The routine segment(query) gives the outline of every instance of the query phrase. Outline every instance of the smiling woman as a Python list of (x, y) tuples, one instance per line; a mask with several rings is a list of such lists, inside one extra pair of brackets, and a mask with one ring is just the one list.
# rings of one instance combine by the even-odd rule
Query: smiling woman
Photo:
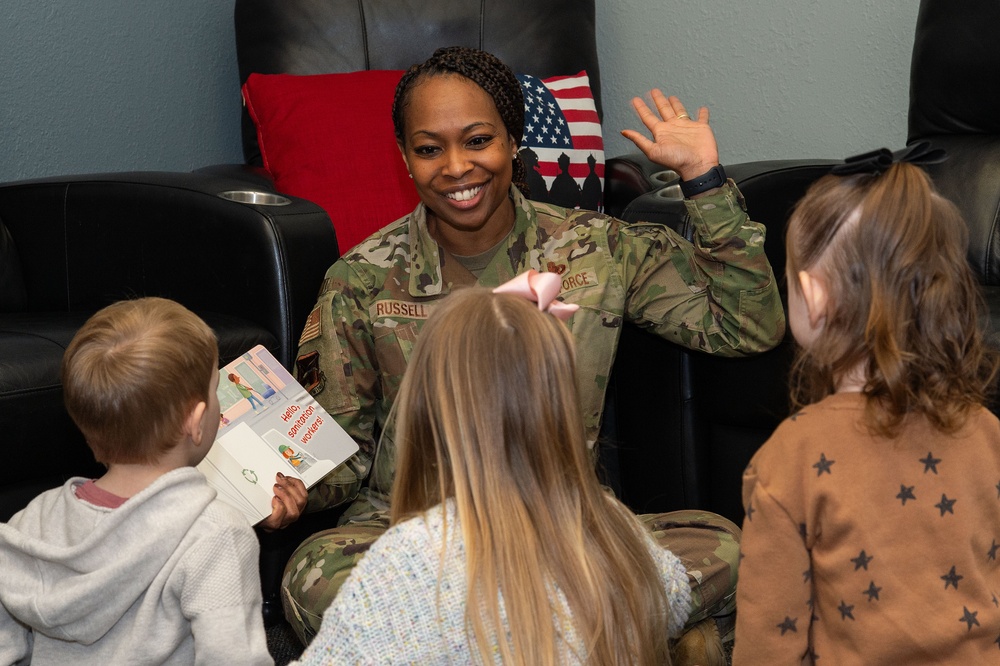
[[(695, 227), (696, 246), (662, 225), (626, 223), (603, 214), (533, 202), (524, 195), (525, 170), (518, 153), (524, 122), (523, 88), (509, 68), (490, 53), (453, 46), (410, 68), (399, 81), (392, 110), (396, 139), (421, 200), (412, 213), (392, 223), (345, 254), (329, 270), (300, 345), (300, 358), (316, 360), (326, 379), (316, 398), (359, 443), (359, 453), (315, 487), (309, 503), (314, 508), (351, 502), (340, 527), (315, 535), (300, 546), (287, 567), (283, 585), (286, 615), (305, 643), (317, 632), (324, 613), (353, 566), (389, 525), (390, 491), (397, 472), (394, 405), (417, 338), (446, 295), (467, 286), (495, 287), (528, 270), (559, 275), (560, 301), (578, 306), (566, 324), (575, 343), (578, 397), (586, 446), (593, 447), (598, 435), (609, 376), (624, 320), (634, 321), (662, 337), (692, 349), (727, 355), (743, 355), (772, 348), (783, 336), (784, 319), (774, 277), (763, 250), (764, 228), (748, 219), (740, 192), (724, 176), (706, 108), (690, 115), (678, 99), (653, 90), (654, 111), (638, 98), (632, 103), (652, 139), (632, 130), (623, 133), (654, 162), (678, 172), (685, 181), (686, 207)], [(699, 511), (641, 518), (659, 544), (688, 564), (693, 598), (688, 633), (701, 648), (678, 658), (679, 663), (725, 664), (712, 616), (732, 612), (739, 530), (721, 517)], [(543, 538), (564, 543), (564, 532)], [(482, 376), (484, 390), (496, 377)], [(537, 447), (553, 446), (541, 437)], [(684, 655), (685, 637), (677, 654)]]
[(427, 225), (432, 236), (452, 254), (462, 256), (478, 255), (496, 245), (510, 232), (514, 222), (513, 203), (509, 196), (514, 161), (517, 157), (517, 143), (505, 125), (491, 97), (477, 84), (457, 74), (445, 74), (417, 79), (397, 97), (397, 104), (404, 106), (401, 151), (420, 197), (427, 207)]

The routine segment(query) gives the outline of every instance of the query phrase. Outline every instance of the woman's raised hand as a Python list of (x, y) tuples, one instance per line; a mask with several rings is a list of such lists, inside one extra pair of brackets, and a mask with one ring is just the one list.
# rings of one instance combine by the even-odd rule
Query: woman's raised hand
[(683, 180), (696, 178), (719, 164), (717, 146), (713, 131), (709, 125), (709, 112), (706, 106), (700, 108), (696, 119), (691, 117), (676, 96), (667, 97), (658, 89), (652, 89), (651, 96), (658, 113), (654, 113), (640, 97), (633, 98), (632, 103), (640, 119), (652, 136), (651, 140), (636, 130), (622, 130), (622, 135), (631, 140), (651, 161), (676, 171)]

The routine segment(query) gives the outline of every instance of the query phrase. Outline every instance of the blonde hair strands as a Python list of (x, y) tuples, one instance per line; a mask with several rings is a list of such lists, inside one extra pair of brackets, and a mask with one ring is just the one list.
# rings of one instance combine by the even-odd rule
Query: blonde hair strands
[[(524, 299), (476, 288), (458, 291), (445, 299), (423, 328), (397, 399), (399, 460), (392, 496), (393, 524), (454, 497), (468, 562), (467, 623), (482, 659), (491, 664), (496, 645), (505, 664), (559, 664), (567, 646), (560, 644), (561, 626), (572, 625), (584, 644), (583, 662), (606, 664), (669, 664), (666, 593), (636, 517), (600, 488), (586, 444), (577, 388), (572, 339), (565, 325)], [(565, 597), (565, 613), (557, 602), (556, 589)], [(501, 625), (501, 595), (508, 626)]]

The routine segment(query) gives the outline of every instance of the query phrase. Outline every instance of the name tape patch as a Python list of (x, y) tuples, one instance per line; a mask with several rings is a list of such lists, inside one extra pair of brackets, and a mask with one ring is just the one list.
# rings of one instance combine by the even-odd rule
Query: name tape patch
[(370, 316), (373, 321), (381, 318), (390, 317), (410, 319), (427, 319), (430, 314), (432, 307), (430, 303), (418, 303), (396, 300), (382, 300), (374, 303), (370, 308)]
[(561, 291), (566, 292), (581, 288), (598, 286), (598, 279), (595, 270), (589, 268), (583, 270), (568, 274), (562, 277), (561, 284)]

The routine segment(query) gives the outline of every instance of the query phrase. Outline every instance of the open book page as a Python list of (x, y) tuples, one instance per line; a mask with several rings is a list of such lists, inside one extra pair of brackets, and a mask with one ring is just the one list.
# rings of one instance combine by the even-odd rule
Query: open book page
[(219, 432), (212, 448), (198, 467), (217, 491), (220, 498), (243, 512), (254, 525), (270, 515), (273, 484), (277, 473), (300, 478), (308, 489), (358, 450), (356, 443), (263, 346), (257, 346), (221, 369), (218, 393), (221, 411)]

